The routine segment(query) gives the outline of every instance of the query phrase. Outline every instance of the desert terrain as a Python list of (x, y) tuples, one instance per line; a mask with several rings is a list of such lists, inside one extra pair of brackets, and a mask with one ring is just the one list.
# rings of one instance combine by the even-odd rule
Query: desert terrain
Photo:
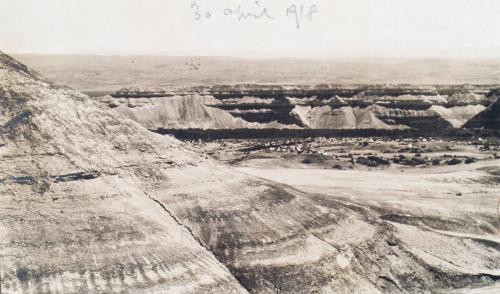
[(251, 83), (256, 84), (303, 84), (312, 85), (328, 83), (355, 84), (353, 83), (372, 84), (386, 83), (419, 85), (424, 84), (497, 84), (500, 78), (500, 59), (478, 60), (471, 59), (453, 60), (431, 58), (409, 59), (374, 58), (353, 59), (343, 58), (338, 59), (284, 58), (251, 59), (246, 58), (207, 56), (190, 57), (180, 56), (112, 56), (16, 54), (15, 58), (38, 71), (55, 83), (72, 87), (80, 91), (98, 95), (103, 92), (113, 92), (123, 87), (177, 86), (181, 85), (186, 86)]
[[(498, 293), (500, 289), (500, 127), (498, 78), (484, 73), (499, 72), (495, 64), (463, 63), (456, 68), (480, 67), (485, 71), (456, 71), (457, 77), (429, 78), (424, 65), (420, 80), (392, 71), (396, 84), (382, 83), (383, 77), (367, 76), (345, 83), (319, 75), (302, 84), (292, 78), (268, 81), (265, 74), (256, 79), (236, 75), (233, 80), (183, 81), (154, 81), (132, 75), (118, 82), (88, 78), (88, 73), (107, 64), (97, 60), (83, 69), (57, 65), (69, 62), (60, 56), (43, 65), (41, 59), (22, 57), (26, 65), (1, 52), (0, 59), (0, 293)], [(156, 59), (143, 57), (140, 62), (162, 65)], [(115, 57), (108, 63), (130, 62)], [(102, 73), (110, 77), (118, 66)], [(92, 93), (91, 97), (67, 86)], [(146, 70), (145, 76), (158, 74)], [(224, 59), (222, 67), (232, 64)]]

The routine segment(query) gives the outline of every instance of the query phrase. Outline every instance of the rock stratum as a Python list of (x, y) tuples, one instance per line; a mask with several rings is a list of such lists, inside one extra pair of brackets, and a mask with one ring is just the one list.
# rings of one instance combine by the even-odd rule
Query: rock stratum
[[(0, 216), (1, 284), (3, 293), (275, 293), (277, 288), (293, 293), (397, 293), (434, 292), (487, 285), (500, 278), (499, 227), (494, 211), (481, 204), (478, 213), (457, 209), (438, 211), (421, 206), (389, 206), (383, 201), (373, 200), (363, 205), (330, 189), (324, 193), (303, 191), (223, 166), (202, 156), (171, 137), (155, 134), (115, 111), (72, 90), (54, 86), (34, 72), (6, 55), (0, 54)], [(421, 189), (418, 178), (406, 178), (401, 174), (397, 180), (415, 182), (414, 189)], [(440, 198), (450, 191), (440, 184), (434, 191)], [(494, 186), (482, 188), (482, 199), (494, 191)], [(457, 180), (456, 175), (440, 175), (443, 182)], [(477, 199), (464, 198), (460, 203), (473, 203), (476, 210)], [(495, 175), (498, 171), (485, 170), (480, 175)], [(470, 188), (478, 182), (460, 183)], [(437, 180), (429, 175), (428, 182)]]
[(194, 94), (182, 96), (177, 95), (166, 98), (164, 97), (144, 97), (133, 99), (122, 98), (116, 99), (109, 97), (104, 97), (99, 100), (105, 103), (120, 113), (138, 122), (143, 126), (149, 129), (157, 129), (161, 128), (176, 129), (227, 129), (250, 128), (285, 128), (290, 127), (274, 121), (262, 124), (253, 122), (249, 122), (239, 117), (235, 117), (231, 113), (215, 107), (210, 107), (209, 105), (217, 104), (218, 100), (210, 96), (202, 96)]
[(124, 88), (111, 95), (99, 98), (100, 101), (142, 124), (149, 129), (202, 129), (206, 130), (229, 129), (265, 129), (360, 130), (405, 130), (412, 129), (430, 133), (441, 132), (451, 128), (460, 128), (468, 121), (477, 115), (498, 99), (498, 89), (494, 86), (481, 85), (477, 86), (466, 85), (456, 86), (360, 85), (279, 86), (262, 85), (234, 85), (230, 86), (205, 86), (186, 88)]

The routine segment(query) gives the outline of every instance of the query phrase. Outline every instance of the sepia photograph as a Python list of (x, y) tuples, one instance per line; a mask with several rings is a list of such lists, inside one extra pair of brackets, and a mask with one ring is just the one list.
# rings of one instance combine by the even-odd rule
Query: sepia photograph
[(500, 294), (500, 0), (0, 0), (0, 294), (80, 294), (93, 293), (217, 294), (472, 293)]

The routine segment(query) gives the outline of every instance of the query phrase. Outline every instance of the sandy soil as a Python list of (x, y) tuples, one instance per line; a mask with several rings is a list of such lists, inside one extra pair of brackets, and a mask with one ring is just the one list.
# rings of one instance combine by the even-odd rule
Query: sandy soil
[[(325, 194), (338, 199), (345, 199), (363, 205), (384, 207), (407, 213), (438, 217), (442, 216), (453, 217), (466, 217), (473, 222), (482, 222), (475, 215), (487, 216), (494, 218), (497, 213), (497, 203), (500, 199), (498, 183), (488, 180), (490, 176), (483, 168), (500, 166), (500, 160), (491, 160), (470, 165), (434, 167), (423, 169), (412, 169), (402, 172), (394, 169), (365, 171), (361, 170), (341, 170), (273, 168), (256, 168), (242, 167), (237, 169), (246, 173), (263, 178), (292, 186), (304, 192)], [(500, 236), (493, 235), (484, 237), (500, 242)], [(491, 227), (492, 233), (498, 234), (497, 229)]]

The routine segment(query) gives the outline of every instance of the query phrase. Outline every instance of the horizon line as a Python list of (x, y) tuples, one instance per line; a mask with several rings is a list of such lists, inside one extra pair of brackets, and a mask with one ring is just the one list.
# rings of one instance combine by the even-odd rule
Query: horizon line
[(417, 56), (413, 57), (399, 56), (390, 57), (384, 56), (302, 56), (298, 55), (282, 56), (251, 56), (235, 55), (199, 54), (177, 53), (57, 53), (35, 52), (16, 52), (2, 51), (6, 54), (11, 55), (37, 55), (41, 56), (88, 57), (174, 57), (187, 58), (191, 57), (206, 58), (225, 58), (232, 59), (255, 60), (266, 60), (293, 59), (316, 60), (439, 60), (462, 61), (500, 61), (500, 57), (451, 57), (429, 56)]

